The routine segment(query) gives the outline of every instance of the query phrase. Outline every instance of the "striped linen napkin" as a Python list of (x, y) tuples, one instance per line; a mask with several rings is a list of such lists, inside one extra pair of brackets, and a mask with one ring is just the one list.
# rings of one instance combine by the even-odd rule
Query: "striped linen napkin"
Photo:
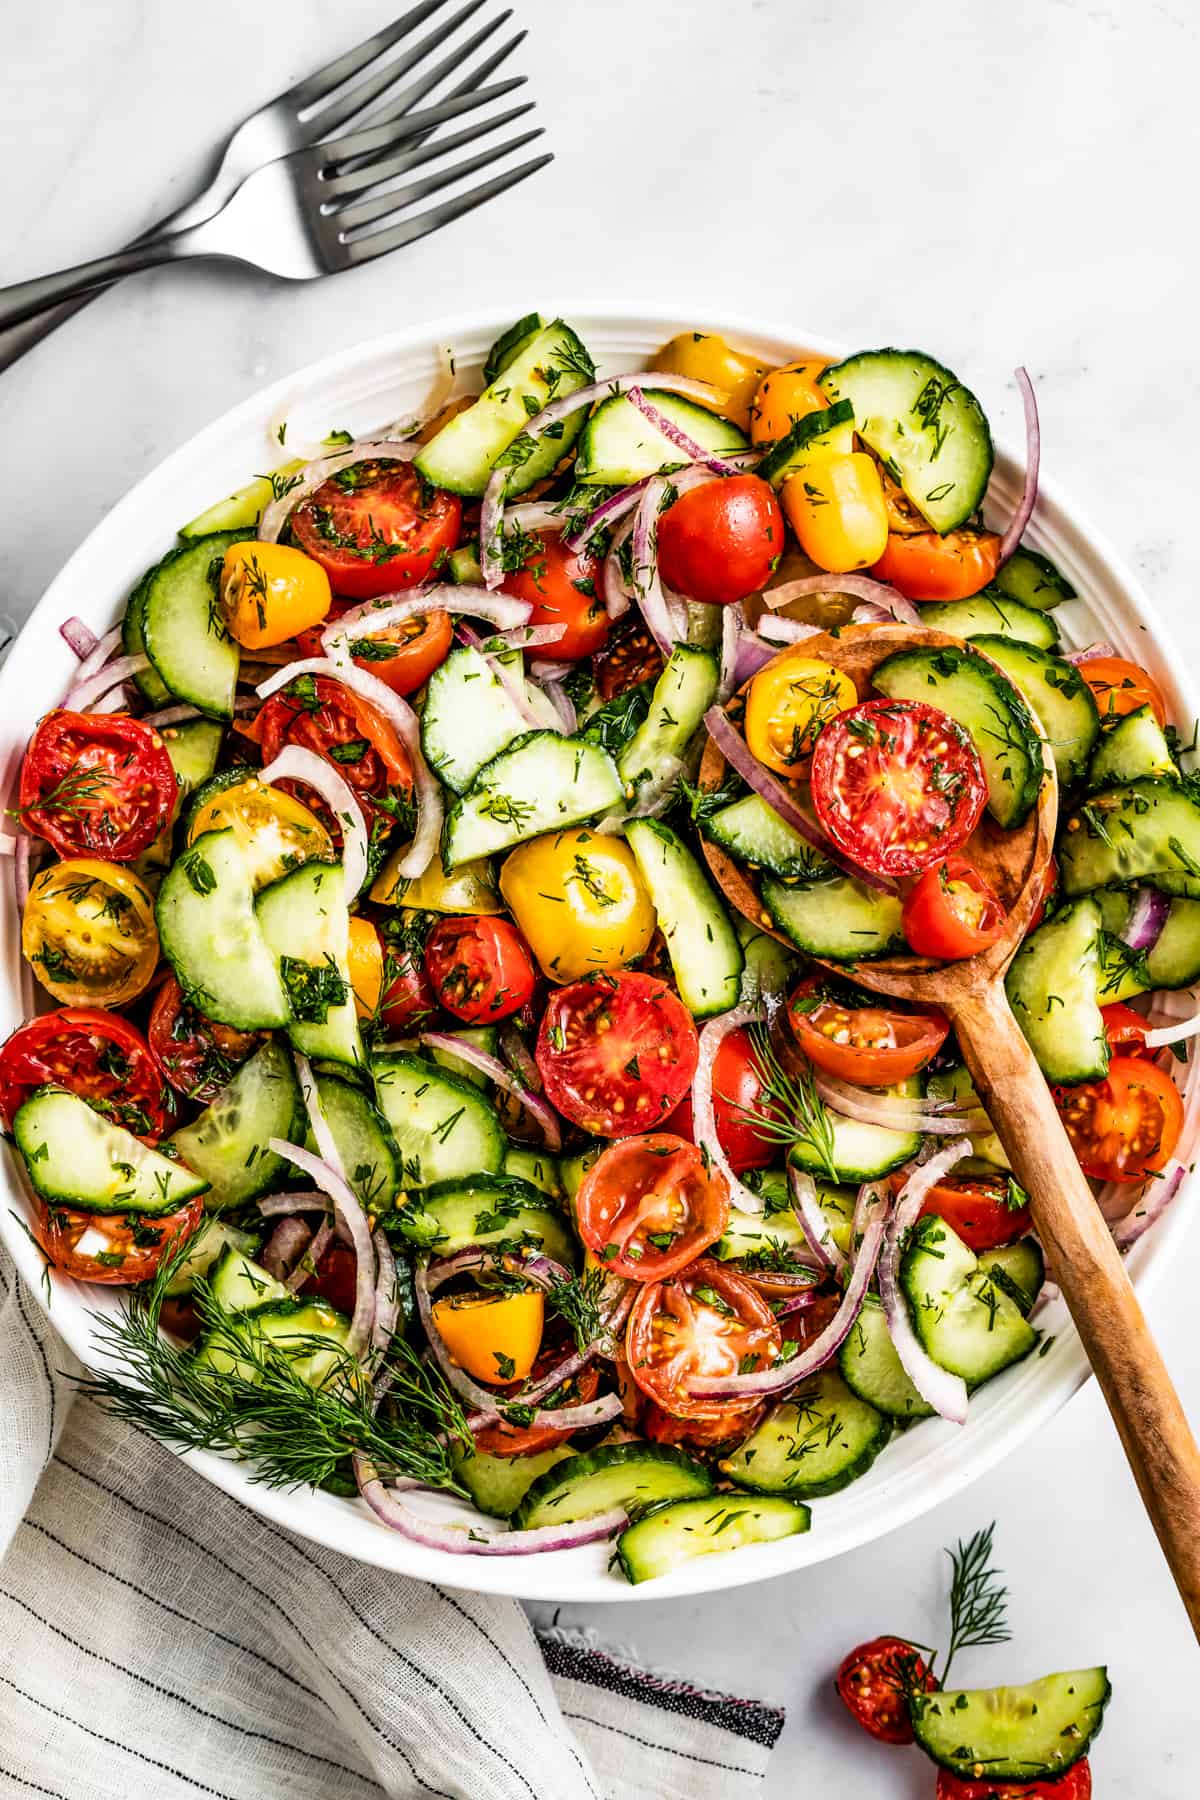
[(71, 1360), (0, 1246), (0, 1794), (68, 1800), (367, 1800), (368, 1796), (491, 1800), (756, 1800), (784, 1714), (773, 1708), (655, 1676), (568, 1633), (535, 1634), (517, 1603), (419, 1583), (316, 1548), (269, 1523), (209, 1485), (170, 1452), (72, 1395)]

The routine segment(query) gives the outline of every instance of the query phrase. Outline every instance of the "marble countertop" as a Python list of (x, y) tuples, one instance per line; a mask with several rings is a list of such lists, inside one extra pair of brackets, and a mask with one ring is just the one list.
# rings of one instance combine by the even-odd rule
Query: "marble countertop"
[[(887, 9), (869, 0), (517, 0), (530, 39), (519, 55), (557, 162), (516, 194), (397, 257), (334, 281), (287, 287), (243, 270), (190, 267), (127, 281), (0, 379), (5, 504), (0, 532), (0, 610), (20, 619), (77, 542), (162, 455), (260, 384), (337, 346), (400, 324), (471, 308), (512, 314), (584, 301), (756, 316), (854, 342), (922, 343), (970, 378), (1003, 429), (1020, 416), (1010, 369), (1025, 360), (1040, 385), (1046, 463), (1130, 558), (1188, 658), (1200, 652), (1194, 450), (1186, 422), (1200, 395), (1193, 300), (1200, 271), (1191, 212), (1200, 123), (1195, 97), (1200, 29), (1188, 0), (927, 0)], [(828, 1677), (845, 1649), (882, 1629), (936, 1637), (946, 1585), (941, 1546), (993, 1519), (1012, 1591), (1013, 1647), (971, 1654), (962, 1675), (988, 1682), (1106, 1658), (1117, 1690), (1094, 1766), (1103, 1800), (1174, 1800), (1196, 1789), (1195, 1649), (1094, 1385), (1011, 1461), (929, 1516), (850, 1559), (708, 1600), (561, 1611), (561, 1621), (629, 1642), (647, 1659), (713, 1686), (771, 1695), (790, 1711), (768, 1795), (930, 1796), (933, 1777), (916, 1754), (878, 1751), (839, 1718)], [(130, 0), (61, 0), (10, 29), (0, 81), (0, 165), (6, 169), (4, 278), (12, 280), (109, 250), (186, 196), (213, 143), (251, 108), (387, 18), (387, 0), (293, 0), (283, 15), (216, 0), (199, 9)], [(1155, 1295), (1151, 1316), (1191, 1414), (1200, 1418), (1200, 1364), (1191, 1281), (1199, 1248), (1194, 1236), (1183, 1267)]]

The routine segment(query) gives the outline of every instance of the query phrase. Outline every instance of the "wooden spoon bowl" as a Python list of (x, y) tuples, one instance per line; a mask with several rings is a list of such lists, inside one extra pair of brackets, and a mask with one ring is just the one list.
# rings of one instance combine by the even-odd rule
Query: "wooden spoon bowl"
[[(1200, 1453), (1116, 1246), (1065, 1133), (1050, 1090), (1009, 1007), (1003, 978), (1042, 896), (1057, 818), (1057, 786), (1051, 757), (1044, 754), (1045, 773), (1037, 805), (1019, 828), (1002, 833), (986, 818), (963, 848), (1009, 909), (1004, 934), (994, 945), (972, 958), (944, 965), (908, 955), (823, 965), (852, 976), (859, 986), (894, 997), (940, 1006), (952, 1021), (970, 1075), (1029, 1200), (1034, 1223), (1120, 1434), (1130, 1466), (1193, 1625), (1200, 1639)], [(961, 646), (961, 640), (916, 625), (852, 626), (802, 641), (803, 654), (831, 663), (852, 679), (860, 698), (866, 697), (879, 662), (899, 650)], [(751, 873), (706, 841), (708, 866), (729, 903), (759, 928), (792, 947), (770, 924)], [(725, 771), (725, 757), (710, 739), (700, 769), (701, 785), (718, 785)]]

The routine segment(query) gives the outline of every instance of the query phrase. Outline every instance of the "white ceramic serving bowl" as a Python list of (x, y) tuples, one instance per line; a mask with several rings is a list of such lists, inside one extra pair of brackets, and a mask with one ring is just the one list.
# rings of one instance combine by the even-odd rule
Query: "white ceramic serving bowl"
[[(452, 1586), (546, 1600), (622, 1601), (715, 1591), (818, 1563), (883, 1535), (963, 1489), (1043, 1426), (1087, 1378), (1088, 1363), (1060, 1300), (1039, 1318), (1051, 1341), (1046, 1352), (1017, 1366), (976, 1394), (963, 1429), (931, 1419), (894, 1441), (865, 1476), (840, 1494), (814, 1502), (811, 1532), (782, 1543), (699, 1559), (652, 1586), (635, 1588), (607, 1572), (608, 1545), (523, 1557), (454, 1556), (414, 1545), (379, 1524), (362, 1504), (314, 1491), (273, 1492), (253, 1482), (246, 1467), (205, 1452), (188, 1455), (199, 1474), (280, 1525), (361, 1560)], [(12, 771), (37, 718), (61, 700), (76, 664), (57, 627), (74, 613), (100, 634), (117, 621), (134, 580), (171, 545), (179, 525), (271, 463), (267, 427), (287, 416), (288, 448), (341, 426), (361, 435), (418, 405), (436, 371), (439, 347), (451, 346), (460, 380), (474, 378), (505, 319), (474, 317), (396, 333), (344, 350), (261, 391), (198, 434), (129, 493), (80, 546), (39, 603), (0, 672), (0, 768)], [(1052, 557), (1082, 596), (1057, 611), (1065, 636), (1075, 645), (1103, 637), (1153, 670), (1178, 721), (1200, 716), (1200, 695), (1129, 569), (1050, 479), (1044, 479), (1029, 541)], [(842, 348), (800, 332), (776, 333), (748, 322), (590, 312), (566, 309), (605, 375), (641, 366), (665, 338), (701, 323), (774, 366), (806, 349), (833, 358)], [(86, 1364), (93, 1348), (92, 1310), (115, 1310), (116, 1292), (55, 1277), (49, 1316), (64, 1340)], [(0, 1231), (32, 1293), (45, 1305), (41, 1260), (13, 1213), (28, 1217), (26, 1191), (15, 1152), (4, 1152)], [(1133, 1279), (1144, 1293), (1169, 1265), (1186, 1228), (1190, 1197), (1186, 1191), (1128, 1258)], [(10, 880), (0, 896), (0, 1040), (21, 1021), (19, 926)], [(990, 494), (989, 517), (1004, 520), (1020, 492), (1021, 462), (1000, 451)], [(436, 1498), (417, 1502), (443, 1518), (466, 1517), (465, 1509)]]

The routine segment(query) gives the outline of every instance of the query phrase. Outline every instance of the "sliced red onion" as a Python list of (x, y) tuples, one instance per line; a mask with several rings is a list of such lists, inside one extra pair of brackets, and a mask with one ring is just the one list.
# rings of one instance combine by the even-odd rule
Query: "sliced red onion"
[(418, 1261), (414, 1271), (414, 1291), (420, 1318), (432, 1355), (448, 1385), (479, 1415), (481, 1424), (493, 1423), (501, 1417), (497, 1393), (482, 1386), (454, 1362), (437, 1327), (433, 1314), (432, 1297), (426, 1265)]
[(385, 1233), (377, 1228), (372, 1235), (377, 1267), (374, 1318), (371, 1331), (371, 1349), (380, 1358), (388, 1347), (394, 1335), (400, 1315), (398, 1276), (395, 1257)]
[(1136, 1203), (1113, 1228), (1114, 1240), (1120, 1250), (1127, 1251), (1165, 1213), (1178, 1193), (1186, 1171), (1182, 1163), (1174, 1159), (1159, 1177), (1151, 1182), (1142, 1190)]
[(423, 1032), (418, 1040), (428, 1048), (451, 1054), (483, 1073), (496, 1085), (512, 1096), (538, 1123), (548, 1148), (554, 1151), (561, 1149), (562, 1141), (561, 1128), (556, 1115), (547, 1102), (518, 1079), (499, 1059), (448, 1033)]
[(852, 611), (850, 622), (854, 624), (885, 624), (893, 622), (891, 613), (883, 607), (872, 602), (859, 602)]
[(564, 534), (563, 542), (567, 548), (577, 553), (584, 549), (599, 529), (614, 526), (632, 512), (637, 505), (649, 477), (643, 477), (615, 493), (582, 518), (579, 524)]
[[(633, 531), (634, 521), (630, 516), (621, 526), (613, 537), (603, 565), (603, 590), (607, 615), (610, 621), (615, 621), (626, 613), (633, 602), (633, 591), (622, 567), (620, 553)], [(639, 487), (639, 504), (641, 491)]]
[(523, 532), (552, 531), (561, 533), (567, 517), (561, 512), (556, 504), (540, 502), (531, 502), (514, 505), (506, 510), (506, 523)]
[(860, 1185), (857, 1193), (850, 1234), (850, 1251), (854, 1254), (864, 1235), (870, 1219), (877, 1208), (889, 1202), (889, 1192), (882, 1183), (868, 1181)]
[(963, 1111), (940, 1111), (934, 1103), (922, 1103), (900, 1096), (860, 1088), (813, 1068), (814, 1087), (826, 1106), (845, 1117), (864, 1123), (902, 1131), (951, 1136), (960, 1135), (965, 1131), (990, 1132), (992, 1127), (981, 1107)]
[(291, 1292), (296, 1293), (304, 1287), (323, 1256), (334, 1234), (333, 1224), (326, 1218), (320, 1222), (298, 1266), (287, 1279), (285, 1284)]
[(778, 609), (796, 599), (816, 593), (838, 593), (878, 605), (899, 621), (911, 624), (920, 624), (920, 616), (914, 604), (889, 586), (870, 577), (857, 574), (822, 574), (786, 581), (762, 594), (762, 601), (769, 608)]
[(756, 1004), (742, 1004), (707, 1022), (699, 1033), (699, 1055), (692, 1087), (692, 1098), (695, 1142), (707, 1152), (712, 1164), (724, 1178), (728, 1187), (731, 1203), (747, 1213), (758, 1215), (764, 1211), (764, 1198), (745, 1185), (734, 1171), (719, 1140), (716, 1125), (713, 1090), (713, 1071), (716, 1057), (725, 1038), (733, 1030), (752, 1023), (761, 1023), (764, 1017), (764, 1009)]
[(15, 856), (18, 840), (17, 836), (4, 833), (0, 833), (0, 856)]
[(1169, 898), (1154, 888), (1140, 887), (1134, 891), (1130, 912), (1121, 939), (1133, 951), (1149, 951), (1155, 946), (1167, 921), (1170, 909)]
[(737, 684), (737, 669), (739, 645), (746, 628), (744, 612), (740, 602), (724, 607), (722, 619), (721, 645), (718, 687), (716, 696), (718, 703), (723, 704), (733, 693)]
[(259, 779), (265, 785), (284, 779), (298, 781), (312, 788), (319, 794), (342, 827), (342, 858), (347, 902), (358, 894), (367, 875), (369, 838), (361, 806), (353, 789), (332, 763), (316, 752), (299, 745), (286, 744), (279, 753), (261, 772)]
[[(18, 835), (14, 852), (14, 891), (17, 910), (22, 913), (28, 898), (32, 869), (33, 848), (29, 834), (23, 832)], [(23, 967), (26, 959), (22, 958)]]
[(272, 500), (263, 511), (257, 529), (258, 540), (265, 542), (277, 541), (291, 513), (314, 493), (333, 474), (358, 462), (378, 459), (404, 461), (413, 460), (421, 447), (412, 442), (389, 438), (376, 440), (359, 440), (338, 451), (310, 462), (288, 479), (289, 485), (279, 498)]
[(425, 1282), (431, 1295), (453, 1278), (482, 1269), (494, 1269), (498, 1261), (515, 1264), (521, 1276), (546, 1292), (571, 1279), (566, 1267), (545, 1255), (509, 1252), (490, 1245), (468, 1246), (444, 1257), (431, 1259), (425, 1267)]
[[(806, 1310), (814, 1304), (820, 1292), (822, 1283), (818, 1280), (810, 1280), (806, 1286), (786, 1300), (776, 1304), (773, 1308), (776, 1319), (781, 1319), (802, 1310)], [(753, 1277), (743, 1274), (743, 1279), (753, 1281)]]
[(869, 1227), (838, 1310), (824, 1330), (804, 1349), (788, 1361), (782, 1361), (765, 1370), (723, 1377), (694, 1376), (688, 1382), (688, 1391), (698, 1398), (723, 1398), (732, 1396), (758, 1398), (783, 1394), (824, 1367), (834, 1358), (849, 1334), (860, 1311), (878, 1260), (886, 1229), (886, 1220), (878, 1217)]
[(776, 647), (763, 641), (760, 635), (748, 631), (743, 633), (739, 643), (734, 678), (734, 688), (738, 690), (777, 654)]
[(518, 1028), (511, 1018), (501, 1025), (499, 1033), (499, 1046), (509, 1066), (533, 1093), (541, 1094), (545, 1087), (535, 1059)]
[(121, 646), (123, 637), (123, 627), (119, 625), (113, 627), (93, 642), (92, 646), (82, 660), (76, 675), (76, 681), (85, 679), (99, 672), (109, 661)]
[(311, 1065), (306, 1055), (295, 1049), (293, 1058), (309, 1125), (319, 1156), (343, 1181), (348, 1182), (349, 1176), (326, 1115)]
[(545, 678), (540, 684), (542, 691), (550, 701), (558, 716), (566, 735), (573, 735), (577, 729), (578, 719), (574, 704), (559, 681)]
[(758, 628), (759, 636), (775, 643), (793, 644), (822, 633), (822, 627), (769, 614), (760, 619)]
[(312, 1233), (308, 1225), (295, 1216), (281, 1218), (264, 1246), (261, 1255), (262, 1267), (276, 1280), (282, 1282), (291, 1274), (311, 1239)]
[(327, 654), (336, 658), (349, 642), (377, 634), (413, 618), (440, 611), (485, 619), (500, 630), (526, 624), (532, 611), (530, 603), (511, 596), (493, 594), (476, 585), (439, 584), (432, 587), (380, 596), (347, 611), (325, 629), (321, 642)]
[(967, 1412), (967, 1388), (962, 1378), (941, 1368), (927, 1353), (916, 1334), (906, 1300), (899, 1288), (898, 1271), (904, 1239), (919, 1215), (927, 1194), (960, 1158), (970, 1152), (970, 1139), (958, 1138), (912, 1171), (899, 1195), (879, 1261), (879, 1290), (889, 1334), (905, 1371), (923, 1399), (943, 1417), (959, 1424), (965, 1423)]
[[(556, 1409), (536, 1409), (532, 1423), (535, 1428), (568, 1431), (589, 1429), (608, 1422), (622, 1413), (624, 1404), (619, 1393), (612, 1392), (588, 1402), (582, 1402)], [(510, 1396), (507, 1405), (528, 1404)], [(484, 1421), (484, 1426), (492, 1421)]]
[(94, 704), (128, 679), (150, 667), (149, 658), (142, 653), (114, 659), (94, 674), (75, 683), (68, 692), (62, 703), (63, 709), (81, 712), (92, 709)]
[(1116, 647), (1108, 640), (1097, 640), (1076, 651), (1065, 653), (1064, 659), (1074, 665), (1082, 665), (1092, 660), (1116, 656), (1120, 654)]
[[(661, 435), (683, 452), (691, 462), (701, 463), (710, 471), (717, 474), (734, 474), (744, 466), (744, 462), (733, 462), (712, 453), (685, 432), (647, 398), (641, 385), (634, 385), (628, 389), (628, 398)], [(652, 391), (660, 384), (652, 372), (648, 378)]]
[[(553, 425), (601, 400), (627, 392), (647, 379), (643, 374), (632, 374), (594, 383), (552, 402), (527, 422), (520, 435), (522, 439), (534, 443)], [(486, 586), (497, 587), (503, 575), (500, 547), (502, 539), (504, 499), (508, 476), (507, 466), (495, 467), (486, 487), (480, 513), (480, 559)], [(653, 385), (656, 390), (677, 393), (713, 404), (719, 403), (723, 396), (709, 384), (670, 374), (654, 376)]]
[(576, 663), (566, 660), (545, 660), (533, 659), (529, 666), (529, 674), (539, 682), (560, 681), (574, 670)]
[(860, 867), (847, 857), (799, 810), (782, 784), (758, 762), (739, 733), (719, 706), (713, 705), (704, 716), (705, 726), (731, 766), (786, 824), (829, 861), (860, 884), (893, 894), (897, 891), (896, 883), (890, 879)]
[(1200, 1035), (1200, 1013), (1190, 1017), (1148, 1031), (1145, 1040), (1146, 1046), (1152, 1050)]
[(488, 644), (500, 644), (509, 649), (529, 650), (557, 643), (567, 634), (568, 626), (564, 623), (532, 626), (524, 625), (496, 633)]
[(664, 656), (670, 657), (678, 638), (668, 603), (659, 575), (657, 557), (657, 528), (660, 507), (669, 485), (662, 477), (656, 476), (647, 481), (634, 516), (633, 537), (633, 585), (644, 620)]
[(383, 1485), (376, 1468), (357, 1452), (352, 1460), (361, 1496), (381, 1522), (407, 1539), (434, 1550), (463, 1555), (522, 1555), (569, 1549), (611, 1537), (628, 1522), (625, 1509), (616, 1509), (575, 1523), (499, 1533), (478, 1530), (475, 1526), (443, 1526), (417, 1515)]
[(457, 634), (466, 645), (475, 650), (488, 664), (525, 722), (532, 729), (545, 729), (544, 720), (532, 709), (526, 688), (523, 673), (502, 657), (487, 652), (484, 642), (473, 629), (460, 623)]
[(1036, 504), (1040, 462), (1040, 424), (1036, 397), (1032, 382), (1024, 366), (1019, 366), (1014, 373), (1023, 401), (1026, 435), (1026, 464), (1023, 491), (1017, 510), (1002, 536), (997, 567), (1003, 567), (1018, 548)]
[(809, 1248), (817, 1262), (824, 1268), (840, 1275), (845, 1274), (849, 1267), (847, 1259), (835, 1243), (828, 1223), (820, 1207), (814, 1178), (808, 1173), (790, 1164), (788, 1174), (794, 1211)]
[(410, 704), (376, 677), (347, 660), (303, 659), (285, 666), (256, 689), (262, 698), (283, 687), (298, 674), (311, 673), (324, 675), (339, 681), (369, 703), (391, 723), (406, 748), (413, 771), (417, 821), (414, 838), (396, 867), (399, 878), (411, 880), (423, 874), (435, 855), (442, 828), (444, 811), (441, 787), (429, 769), (421, 747), (419, 721)]
[(268, 1143), (269, 1149), (310, 1176), (332, 1200), (336, 1214), (348, 1232), (356, 1258), (355, 1306), (346, 1343), (347, 1350), (358, 1357), (365, 1348), (374, 1322), (375, 1296), (374, 1253), (368, 1221), (361, 1205), (348, 1183), (336, 1169), (320, 1157), (283, 1139), (271, 1138)]
[(268, 1218), (308, 1211), (320, 1211), (328, 1213), (330, 1209), (329, 1197), (322, 1191), (314, 1189), (294, 1192), (282, 1191), (261, 1197), (256, 1203), (262, 1216)]
[[(72, 616), (63, 622), (59, 628), (60, 635), (81, 662), (92, 654), (98, 643), (97, 636), (84, 621), (76, 616)], [(120, 637), (120, 628), (117, 628), (116, 635)]]

